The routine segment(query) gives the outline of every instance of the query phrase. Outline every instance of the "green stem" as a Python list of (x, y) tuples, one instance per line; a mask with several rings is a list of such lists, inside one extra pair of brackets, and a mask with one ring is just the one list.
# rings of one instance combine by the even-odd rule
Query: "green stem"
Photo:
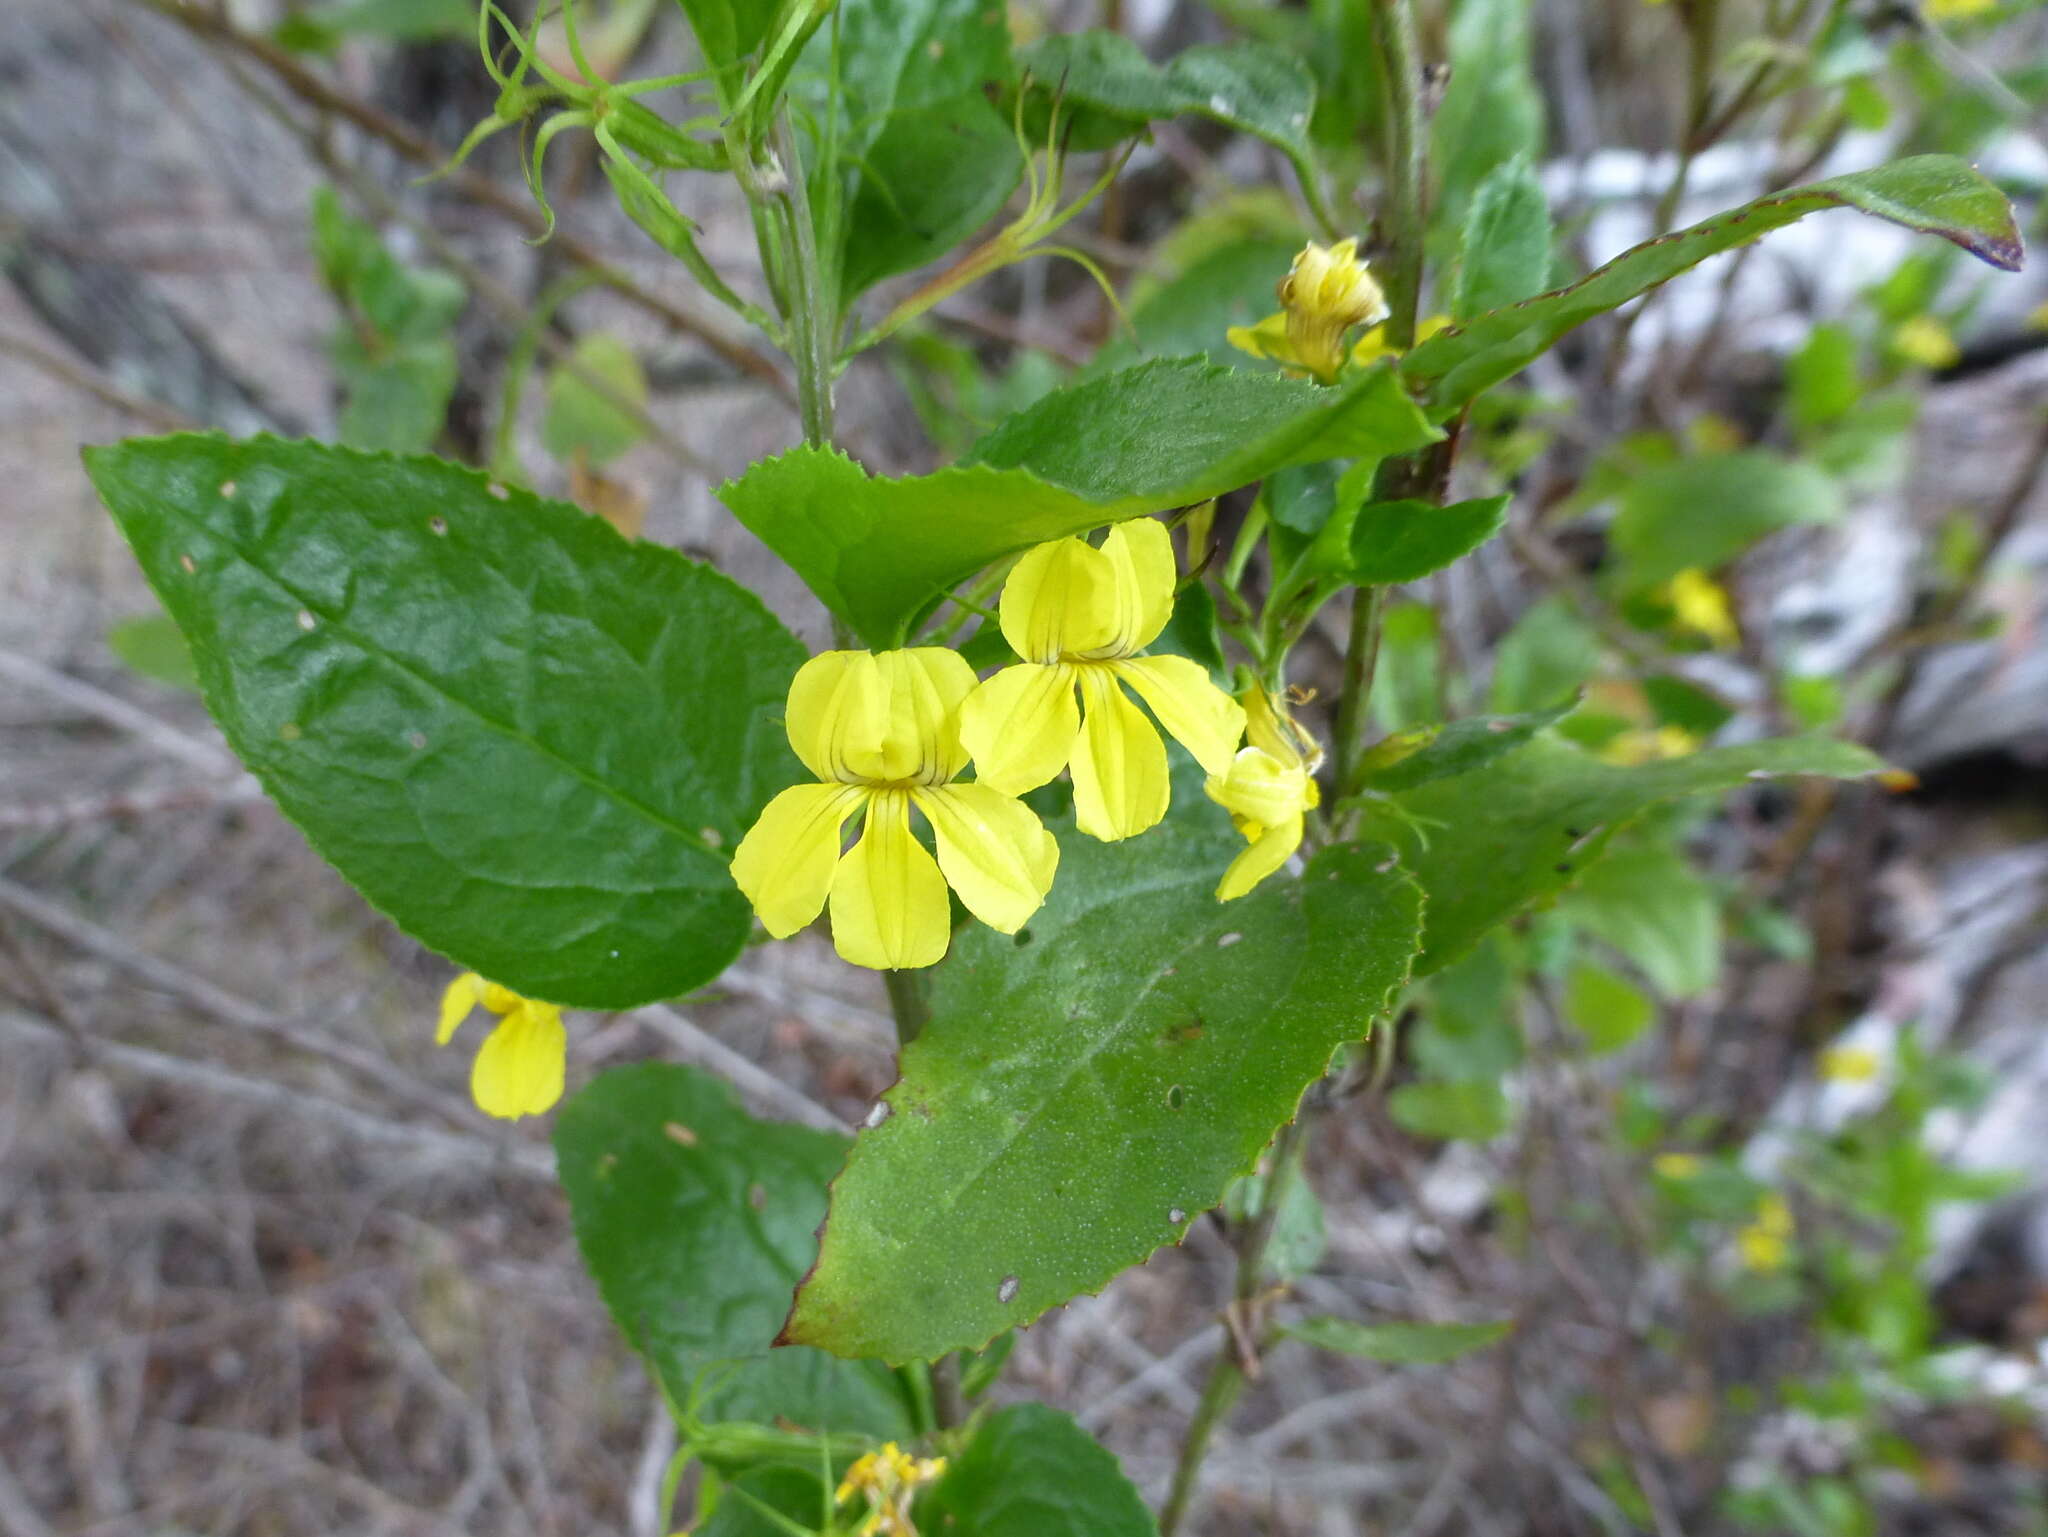
[(1354, 595), (1345, 655), (1336, 734), (1335, 780), (1340, 803), (1356, 793), (1356, 767), (1363, 758), (1370, 729), (1370, 697), (1374, 685), (1382, 635), (1386, 589), (1376, 586), (1359, 587)]
[(1235, 1345), (1226, 1326), (1224, 1343), (1213, 1365), (1187, 1433), (1166, 1504), (1162, 1510), (1159, 1523), (1160, 1537), (1175, 1537), (1197, 1487), (1201, 1464), (1216, 1426), (1228, 1415), (1244, 1385), (1244, 1375), (1234, 1356)]
[[(1227, 1321), (1219, 1326), (1224, 1336), (1185, 1437), (1166, 1504), (1160, 1516), (1160, 1537), (1172, 1537), (1186, 1514), (1199, 1484), (1200, 1469), (1215, 1429), (1223, 1422), (1247, 1380), (1236, 1333)], [(1266, 1255), (1276, 1230), (1277, 1222), (1307, 1129), (1308, 1111), (1302, 1109), (1278, 1134), (1271, 1150), (1271, 1172), (1264, 1182), (1259, 1207), (1240, 1243), (1233, 1300), (1241, 1321), (1254, 1308)]]
[(1368, 0), (1372, 11), (1373, 33), (1385, 83), (1383, 131), (1387, 151), (1385, 199), (1380, 214), (1380, 227), (1387, 254), (1382, 265), (1383, 287), (1390, 313), (1385, 323), (1387, 343), (1401, 352), (1413, 345), (1421, 298), (1427, 205), (1427, 140), (1419, 44), (1410, 0)]
[(916, 1039), (930, 1019), (930, 1008), (922, 972), (903, 970), (888, 970), (883, 973), (886, 991), (892, 1007), (900, 1046), (907, 1045)]

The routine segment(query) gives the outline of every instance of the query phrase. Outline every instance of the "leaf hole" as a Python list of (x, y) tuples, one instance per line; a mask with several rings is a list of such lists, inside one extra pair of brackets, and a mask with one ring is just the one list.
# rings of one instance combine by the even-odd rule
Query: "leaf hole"
[(231, 479), (223, 482), (218, 489), (222, 498), (232, 498), (236, 492), (237, 483)]
[(435, 515), (428, 520), (428, 526), (431, 533), (437, 536), (446, 536), (449, 530), (449, 526), (445, 517)]
[(1014, 1300), (1020, 1290), (1020, 1282), (1018, 1276), (1010, 1275), (1002, 1279), (997, 1289), (997, 1298), (1000, 1303), (1007, 1304)]

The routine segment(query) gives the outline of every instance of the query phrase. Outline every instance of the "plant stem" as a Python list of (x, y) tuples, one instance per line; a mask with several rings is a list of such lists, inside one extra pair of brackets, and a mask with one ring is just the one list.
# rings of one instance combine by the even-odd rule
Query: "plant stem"
[(776, 195), (793, 264), (794, 289), (786, 318), (791, 330), (791, 356), (797, 370), (798, 402), (805, 441), (815, 445), (830, 443), (833, 430), (833, 379), (837, 301), (836, 295), (827, 296), (802, 161), (784, 115), (777, 122), (774, 141), (784, 180)]
[(1212, 1367), (1186, 1437), (1168, 1498), (1159, 1518), (1160, 1537), (1174, 1537), (1186, 1513), (1198, 1483), (1200, 1467), (1212, 1433), (1233, 1405), (1246, 1380), (1234, 1354), (1234, 1342), (1225, 1326), (1226, 1339)]
[[(1173, 1537), (1197, 1491), (1200, 1469), (1214, 1431), (1226, 1416), (1246, 1382), (1246, 1364), (1240, 1357), (1239, 1336), (1228, 1320), (1219, 1325), (1224, 1337), (1184, 1440), (1167, 1501), (1160, 1516), (1160, 1537)], [(1300, 1145), (1307, 1131), (1308, 1112), (1304, 1108), (1277, 1134), (1271, 1152), (1271, 1172), (1265, 1179), (1258, 1210), (1240, 1243), (1232, 1306), (1241, 1320), (1256, 1304), (1264, 1260), (1277, 1226), (1278, 1215), (1294, 1173)]]
[(882, 973), (895, 1020), (900, 1047), (916, 1039), (930, 1018), (930, 1008), (922, 973), (904, 970), (888, 970)]
[(1383, 131), (1387, 152), (1385, 197), (1378, 221), (1386, 254), (1382, 265), (1383, 289), (1389, 309), (1385, 335), (1390, 346), (1405, 352), (1414, 342), (1421, 294), (1427, 200), (1427, 143), (1419, 48), (1411, 0), (1371, 0), (1373, 34), (1385, 83)]
[(931, 1364), (931, 1378), (934, 1400), (934, 1416), (938, 1429), (951, 1429), (963, 1423), (967, 1417), (966, 1401), (962, 1387), (962, 1373), (960, 1355), (956, 1352), (947, 1354)]
[[(1387, 152), (1385, 198), (1379, 221), (1385, 248), (1383, 287), (1389, 308), (1385, 337), (1392, 346), (1403, 351), (1413, 345), (1421, 300), (1427, 205), (1427, 144), (1420, 55), (1411, 0), (1370, 0), (1374, 39), (1385, 83), (1383, 137)], [(1337, 725), (1335, 775), (1340, 803), (1355, 793), (1354, 776), (1370, 731), (1369, 701), (1377, 665), (1385, 604), (1383, 589), (1362, 586), (1355, 596), (1347, 643)], [(1374, 495), (1410, 494), (1390, 488), (1436, 478), (1410, 458), (1382, 465)]]
[(1336, 729), (1336, 757), (1334, 773), (1339, 803), (1357, 793), (1356, 776), (1371, 728), (1370, 697), (1374, 685), (1380, 649), (1385, 605), (1385, 588), (1365, 585), (1354, 592), (1344, 663)]

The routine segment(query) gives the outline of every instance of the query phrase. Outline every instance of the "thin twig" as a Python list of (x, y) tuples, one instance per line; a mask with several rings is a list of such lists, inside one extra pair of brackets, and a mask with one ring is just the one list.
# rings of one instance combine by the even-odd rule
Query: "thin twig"
[(0, 354), (16, 357), (43, 373), (118, 410), (134, 416), (165, 432), (195, 431), (201, 424), (171, 407), (126, 391), (94, 370), (75, 363), (23, 339), (0, 334)]

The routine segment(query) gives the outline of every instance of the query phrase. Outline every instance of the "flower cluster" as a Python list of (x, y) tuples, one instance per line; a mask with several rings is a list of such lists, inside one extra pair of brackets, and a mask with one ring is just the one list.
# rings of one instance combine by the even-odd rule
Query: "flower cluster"
[(866, 1453), (853, 1462), (835, 1492), (835, 1504), (843, 1505), (863, 1495), (869, 1507), (866, 1515), (853, 1537), (918, 1537), (909, 1510), (917, 1489), (942, 1477), (947, 1465), (947, 1458), (926, 1459), (909, 1456), (894, 1442), (887, 1443), (877, 1452)]
[[(1158, 824), (1168, 809), (1171, 788), (1161, 727), (1208, 772), (1208, 793), (1228, 809), (1250, 845), (1224, 876), (1217, 895), (1228, 901), (1283, 866), (1301, 841), (1321, 754), (1299, 726), (1259, 688), (1235, 700), (1187, 657), (1143, 654), (1171, 617), (1177, 575), (1170, 537), (1158, 521), (1138, 520), (1113, 527), (1098, 547), (1076, 536), (1040, 544), (1021, 557), (1005, 582), (996, 618), (1018, 661), (979, 683), (961, 655), (945, 648), (826, 652), (805, 664), (791, 686), (785, 722), (792, 748), (817, 781), (788, 788), (773, 799), (734, 852), (732, 874), (771, 936), (786, 938), (829, 909), (836, 948), (855, 965), (891, 969), (929, 966), (945, 955), (950, 933), (949, 887), (970, 913), (1000, 932), (1015, 933), (1046, 900), (1058, 862), (1058, 845), (1019, 796), (1070, 769), (1078, 828), (1103, 842), (1130, 838)], [(936, 859), (913, 832), (913, 810), (931, 828)], [(859, 838), (846, 848), (847, 828), (858, 817)]]

